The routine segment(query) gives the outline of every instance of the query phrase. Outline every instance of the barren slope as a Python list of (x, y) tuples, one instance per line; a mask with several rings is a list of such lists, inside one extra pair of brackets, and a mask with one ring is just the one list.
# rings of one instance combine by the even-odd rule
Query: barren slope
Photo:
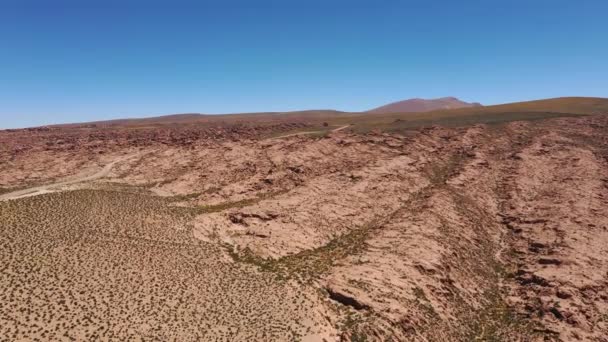
[[(269, 134), (285, 135), (294, 129), (315, 129), (305, 123), (282, 124), (271, 129), (260, 126), (258, 133), (232, 126), (213, 129), (68, 132), (4, 132), (0, 138), (23, 149), (3, 157), (1, 180), (5, 193), (33, 185), (59, 182), (58, 192), (0, 202), (0, 287), (0, 335), (20, 339), (115, 339), (241, 340), (468, 341), (477, 340), (500, 341), (584, 340), (605, 342), (608, 331), (608, 117), (599, 115), (457, 128), (425, 128), (403, 134), (374, 132), (357, 135), (350, 130), (266, 139)], [(103, 178), (64, 184), (65, 177), (95, 173), (119, 158)], [(137, 152), (136, 158), (120, 159)]]

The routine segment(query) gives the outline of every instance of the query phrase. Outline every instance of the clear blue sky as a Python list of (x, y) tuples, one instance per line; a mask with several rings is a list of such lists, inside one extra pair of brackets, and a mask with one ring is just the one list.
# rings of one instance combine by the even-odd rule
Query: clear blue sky
[(608, 97), (608, 0), (565, 0), (392, 1), (288, 0), (196, 1), (132, 1), (0, 0), (0, 127), (5, 128), (57, 123), (187, 112), (219, 113), (327, 108), (351, 111), (364, 110), (397, 100), (413, 97), (431, 98), (449, 96), (490, 104), (571, 95)]

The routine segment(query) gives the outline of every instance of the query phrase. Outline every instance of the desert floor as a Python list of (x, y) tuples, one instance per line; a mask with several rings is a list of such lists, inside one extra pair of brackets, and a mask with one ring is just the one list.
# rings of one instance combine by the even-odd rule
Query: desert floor
[(395, 132), (357, 132), (355, 127), (341, 125), (295, 134), (291, 131), (307, 128), (301, 124), (264, 127), (252, 135), (249, 127), (225, 128), (209, 133), (175, 128), (140, 130), (49, 128), (0, 132), (0, 340), (325, 341), (608, 341), (608, 116), (584, 116), (448, 128), (434, 127)]

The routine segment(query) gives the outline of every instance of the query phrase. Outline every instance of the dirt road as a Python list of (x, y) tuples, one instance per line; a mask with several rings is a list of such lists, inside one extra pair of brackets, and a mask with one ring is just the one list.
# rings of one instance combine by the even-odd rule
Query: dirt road
[[(272, 138), (273, 139), (277, 139), (295, 136), (304, 135), (314, 134), (326, 132), (322, 130), (318, 130), (316, 131), (310, 131), (293, 133), (280, 136)], [(330, 130), (330, 132), (336, 132), (347, 128), (351, 126), (350, 125), (346, 125)]]
[(0, 196), (0, 201), (16, 199), (24, 197), (40, 195), (41, 194), (53, 192), (52, 188), (55, 188), (99, 179), (108, 175), (111, 171), (114, 165), (120, 162), (130, 159), (139, 155), (139, 153), (126, 156), (113, 161), (105, 166), (99, 171), (93, 174), (87, 175), (79, 175), (74, 178), (54, 183), (20, 190), (5, 194)]

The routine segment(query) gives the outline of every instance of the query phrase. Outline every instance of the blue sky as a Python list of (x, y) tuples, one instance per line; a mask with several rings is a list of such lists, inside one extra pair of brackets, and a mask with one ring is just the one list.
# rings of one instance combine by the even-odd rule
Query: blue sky
[(350, 111), (364, 110), (397, 100), (414, 97), (430, 98), (448, 96), (489, 104), (571, 95), (608, 97), (608, 1), (517, 0), (437, 1), (246, 0), (210, 1), (66, 1), (0, 0), (0, 128), (189, 112), (220, 113), (328, 108)]

